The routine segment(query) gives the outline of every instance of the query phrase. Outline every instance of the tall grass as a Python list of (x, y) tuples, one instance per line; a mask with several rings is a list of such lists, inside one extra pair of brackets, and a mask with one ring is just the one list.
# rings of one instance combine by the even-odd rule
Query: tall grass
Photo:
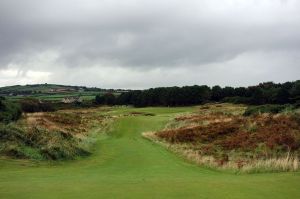
[(242, 111), (246, 107), (239, 107), (227, 104), (210, 105), (200, 106), (197, 112), (190, 114), (180, 115), (175, 118), (166, 125), (165, 129), (154, 133), (146, 133), (142, 136), (162, 144), (173, 151), (198, 164), (223, 169), (232, 169), (245, 172), (278, 171), (294, 171), (298, 169), (300, 150), (300, 122), (298, 114), (275, 114), (267, 113), (248, 116), (243, 116)]
[(295, 171), (299, 170), (299, 160), (297, 156), (290, 156), (288, 153), (286, 157), (274, 158), (272, 158), (264, 160), (256, 160), (248, 164), (247, 164), (241, 168), (241, 171), (246, 172), (267, 172), (288, 171)]
[(39, 128), (37, 127), (25, 130), (11, 125), (7, 125), (5, 126), (1, 126), (0, 131), (0, 154), (8, 156), (15, 158), (36, 159), (40, 160), (43, 159), (57, 160), (68, 159), (74, 159), (78, 156), (84, 156), (89, 154), (89, 152), (81, 147), (80, 146), (81, 140), (67, 133), (56, 131), (48, 131), (47, 129)]
[(299, 171), (299, 158), (295, 155), (290, 155), (290, 153), (286, 154), (286, 156), (282, 156), (277, 158), (255, 159), (245, 159), (237, 158), (233, 156), (229, 156), (228, 161), (221, 161), (213, 156), (211, 155), (202, 155), (198, 151), (193, 149), (190, 145), (182, 143), (181, 144), (175, 143), (172, 144), (165, 141), (156, 136), (155, 132), (145, 132), (141, 135), (147, 139), (161, 145), (165, 147), (169, 150), (198, 165), (213, 168), (219, 170), (232, 170), (236, 172), (243, 173), (253, 173), (270, 172), (293, 171)]

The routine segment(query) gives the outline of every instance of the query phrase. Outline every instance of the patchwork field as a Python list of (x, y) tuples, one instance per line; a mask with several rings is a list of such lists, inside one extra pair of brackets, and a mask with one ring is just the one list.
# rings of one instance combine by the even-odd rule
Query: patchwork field
[[(171, 152), (163, 147), (143, 138), (141, 134), (145, 132), (161, 130), (176, 117), (186, 115), (196, 111), (198, 107), (166, 108), (130, 108), (116, 107), (104, 112), (100, 110), (93, 110), (93, 114), (114, 118), (111, 129), (103, 130), (101, 122), (95, 122), (88, 133), (95, 135), (95, 143), (92, 155), (78, 160), (53, 162), (21, 160), (15, 160), (4, 158), (0, 159), (0, 198), (101, 198), (213, 198), (248, 199), (270, 198), (274, 199), (293, 198), (300, 198), (300, 172), (294, 172), (247, 174), (237, 174), (227, 171), (219, 171), (198, 166)], [(36, 122), (36, 116), (31, 115), (30, 122)], [(53, 128), (64, 128), (54, 124)], [(42, 125), (47, 122), (38, 120)]]

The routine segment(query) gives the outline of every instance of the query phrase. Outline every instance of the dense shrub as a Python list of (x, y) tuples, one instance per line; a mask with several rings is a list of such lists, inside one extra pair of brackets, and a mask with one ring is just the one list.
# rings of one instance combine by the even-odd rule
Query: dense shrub
[(64, 103), (59, 101), (57, 102), (51, 102), (50, 106), (51, 106), (53, 110), (57, 110), (72, 109), (89, 108), (94, 107), (96, 106), (95, 101), (91, 100), (84, 100), (83, 102), (79, 103)]
[(157, 135), (161, 138), (165, 139), (173, 143), (176, 142), (194, 142), (209, 143), (213, 141), (215, 141), (216, 138), (225, 136), (226, 135), (233, 133), (239, 130), (241, 123), (242, 122), (238, 120), (233, 122), (219, 123), (211, 123), (213, 124), (207, 126), (203, 126), (199, 125), (200, 126), (187, 127), (189, 128), (183, 127), (178, 129), (174, 129), (162, 131), (157, 133)]
[[(273, 154), (278, 155), (289, 152), (294, 153), (300, 152), (300, 120), (298, 115), (272, 115), (260, 115), (248, 117), (236, 116), (230, 116), (230, 120), (219, 120), (216, 122), (211, 122), (206, 125), (201, 124), (197, 125), (185, 126), (179, 128), (163, 130), (163, 131), (156, 132), (156, 136), (165, 140), (171, 143), (180, 143), (191, 144), (200, 148), (204, 147), (204, 149), (199, 151), (211, 155), (215, 155), (216, 150), (220, 150), (227, 153), (231, 151), (238, 151), (246, 154), (257, 155), (262, 157), (266, 157)], [(265, 146), (265, 149), (260, 149), (261, 146)], [(186, 121), (191, 121), (187, 116)], [(214, 114), (212, 120), (215, 120)], [(211, 146), (208, 149), (207, 146)]]
[(0, 154), (16, 158), (43, 159), (58, 160), (69, 159), (73, 159), (79, 156), (89, 155), (89, 152), (84, 149), (80, 146), (80, 140), (72, 135), (64, 132), (54, 131), (49, 131), (45, 129), (39, 128), (33, 128), (25, 131), (19, 128), (17, 128), (11, 125), (0, 125)]
[(249, 104), (251, 99), (247, 97), (242, 97), (237, 96), (233, 97), (227, 97), (221, 100), (221, 102), (227, 103), (240, 104)]
[(1, 142), (10, 141), (14, 141), (18, 142), (20, 141), (24, 141), (24, 142), (29, 144), (30, 140), (26, 140), (25, 136), (23, 131), (17, 128), (10, 125), (0, 125), (0, 140)]
[(55, 110), (51, 103), (47, 102), (42, 102), (37, 99), (31, 98), (26, 98), (19, 101), (19, 102), (21, 106), (23, 112), (30, 112), (28, 113), (37, 112), (50, 112)]
[(73, 159), (78, 156), (88, 155), (90, 153), (79, 147), (79, 139), (76, 138), (72, 135), (68, 133), (56, 131), (48, 131), (45, 129), (38, 128), (34, 128), (26, 134), (27, 138), (28, 138), (34, 143), (33, 147), (39, 149), (40, 153), (47, 159), (57, 160), (68, 159)]
[(116, 98), (114, 94), (110, 93), (107, 93), (103, 95), (97, 95), (95, 99), (96, 103), (98, 104), (113, 105), (116, 103)]
[(248, 116), (263, 113), (274, 113), (274, 114), (282, 112), (286, 110), (290, 110), (294, 109), (294, 106), (290, 105), (273, 105), (267, 104), (269, 105), (253, 106), (249, 106), (246, 110), (244, 114), (244, 116)]
[(19, 105), (15, 103), (9, 101), (4, 99), (6, 98), (0, 97), (0, 122), (8, 123), (12, 121), (18, 120), (20, 118), (21, 114), (21, 110)]

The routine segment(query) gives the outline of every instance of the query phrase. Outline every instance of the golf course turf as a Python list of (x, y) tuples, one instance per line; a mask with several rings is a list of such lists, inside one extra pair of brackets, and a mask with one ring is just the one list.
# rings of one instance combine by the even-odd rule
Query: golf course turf
[(249, 198), (258, 199), (262, 198), (267, 199), (300, 198), (300, 172), (278, 173), (244, 174), (237, 174), (212, 170), (194, 165), (188, 162), (158, 145), (141, 137), (141, 132), (157, 130), (163, 128), (167, 121), (176, 114), (192, 111), (192, 107), (185, 108), (145, 108), (141, 109), (127, 108), (115, 108), (107, 114), (118, 115), (123, 113), (135, 111), (152, 113), (156, 116), (135, 115), (117, 118), (114, 122), (112, 131), (107, 135), (99, 132), (99, 140), (96, 145), (94, 153), (89, 157), (78, 160), (54, 163), (46, 163), (36, 164), (29, 161), (5, 160), (0, 160), (0, 199), (13, 198), (36, 198), (40, 199), (57, 198), (174, 198), (248, 199)]

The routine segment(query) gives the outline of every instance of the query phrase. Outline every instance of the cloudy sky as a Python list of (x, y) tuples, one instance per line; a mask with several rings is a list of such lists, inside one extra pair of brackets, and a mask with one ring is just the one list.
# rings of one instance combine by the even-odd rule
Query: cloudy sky
[(95, 86), (105, 88), (145, 88), (161, 86), (173, 86), (192, 85), (196, 84), (242, 86), (252, 85), (266, 81), (282, 82), (300, 79), (300, 0), (294, 0), (173, 0), (156, 1), (150, 0), (4, 0), (0, 0), (0, 86), (19, 84), (44, 83), (55, 83), (73, 85)]

